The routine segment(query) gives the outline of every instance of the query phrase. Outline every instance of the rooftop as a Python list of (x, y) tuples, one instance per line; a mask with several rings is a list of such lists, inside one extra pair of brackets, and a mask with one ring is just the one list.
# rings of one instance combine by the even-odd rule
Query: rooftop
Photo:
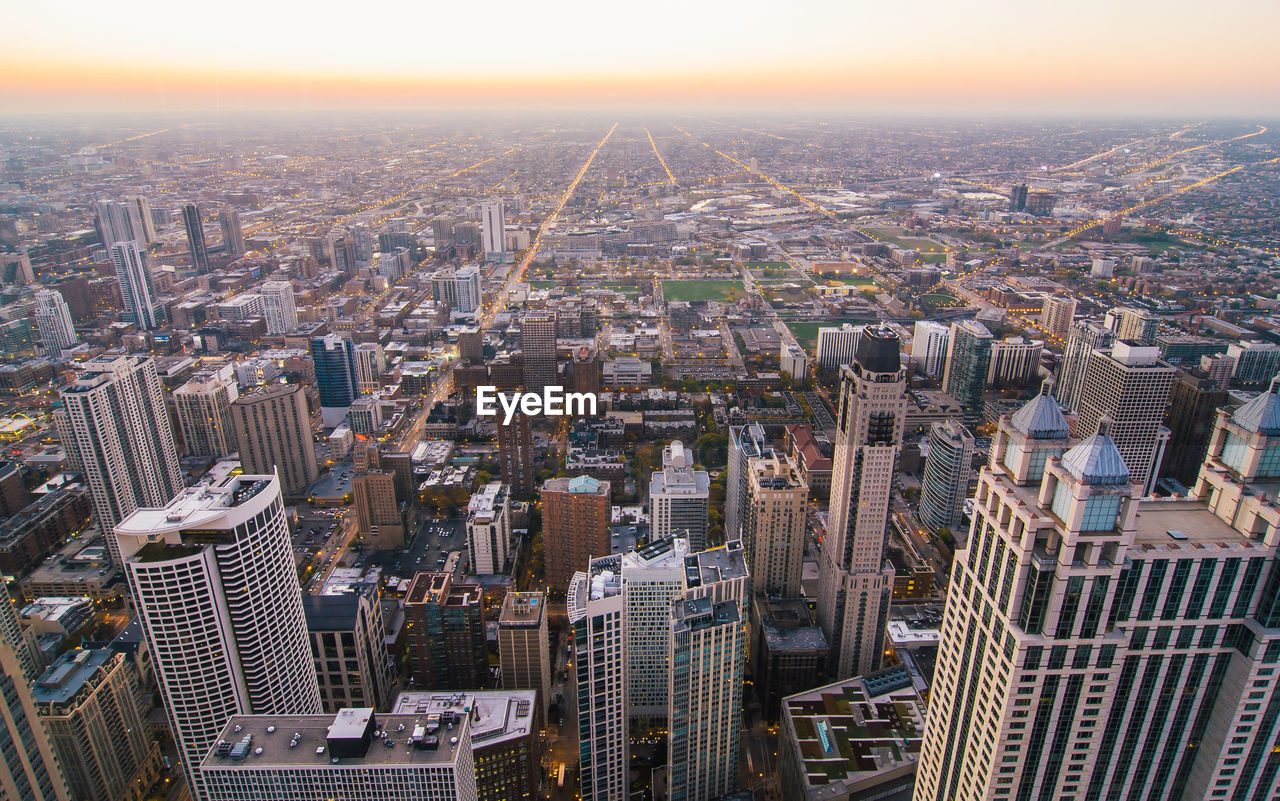
[(505, 595), (499, 617), (499, 626), (535, 625), (540, 623), (545, 617), (546, 606), (544, 592), (515, 592)]
[[(505, 690), (469, 693), (473, 698), (470, 734), (473, 748), (478, 750), (494, 745), (527, 736), (536, 731), (537, 690)], [(393, 714), (421, 714), (424, 709), (429, 710), (434, 699), (439, 697), (439, 693), (421, 692), (401, 692), (392, 710)]]
[(86, 685), (93, 676), (117, 653), (104, 647), (95, 649), (75, 650), (66, 652), (38, 678), (32, 687), (33, 699), (38, 704), (61, 705), (71, 701)]
[(223, 462), (216, 465), (205, 479), (196, 485), (185, 489), (162, 508), (138, 508), (116, 526), (117, 534), (149, 535), (167, 531), (181, 531), (215, 524), (229, 510), (239, 507), (268, 489), (276, 480), (274, 475), (240, 475), (238, 462)]
[(744, 578), (748, 576), (743, 547), (740, 540), (734, 540), (723, 546), (706, 550), (685, 558), (687, 587), (697, 587), (720, 581)]
[[(1141, 502), (1136, 518), (1135, 548), (1150, 546), (1201, 548), (1211, 546), (1240, 547), (1252, 544), (1249, 539), (1211, 512), (1200, 501), (1181, 499), (1149, 499)], [(1131, 550), (1130, 556), (1138, 556)]]

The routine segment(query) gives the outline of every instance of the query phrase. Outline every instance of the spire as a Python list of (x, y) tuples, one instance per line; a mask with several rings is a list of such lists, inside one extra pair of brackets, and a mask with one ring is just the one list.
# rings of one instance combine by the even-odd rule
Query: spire
[(1032, 439), (1067, 439), (1069, 435), (1069, 427), (1058, 403), (1054, 398), (1052, 392), (1054, 380), (1051, 375), (1044, 380), (1039, 394), (1011, 416), (1011, 424), (1016, 430)]
[(1098, 432), (1066, 452), (1062, 458), (1062, 466), (1070, 474), (1084, 483), (1096, 485), (1128, 484), (1130, 473), (1109, 433), (1112, 423), (1111, 417), (1105, 415), (1100, 419)]
[(1266, 436), (1280, 436), (1280, 374), (1272, 378), (1269, 389), (1235, 411), (1232, 418), (1234, 423), (1248, 431)]

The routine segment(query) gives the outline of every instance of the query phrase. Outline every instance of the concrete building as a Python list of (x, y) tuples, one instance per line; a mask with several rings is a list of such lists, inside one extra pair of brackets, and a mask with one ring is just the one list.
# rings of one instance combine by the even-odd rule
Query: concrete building
[(455, 274), (454, 307), (455, 311), (466, 313), (478, 312), (482, 305), (482, 287), (480, 271), (478, 266), (472, 265), (458, 270)]
[(1109, 349), (1115, 340), (1114, 334), (1108, 329), (1095, 323), (1081, 320), (1073, 324), (1070, 330), (1057, 376), (1058, 398), (1063, 407), (1070, 411), (1078, 411), (1083, 391), (1085, 375), (1092, 353), (1095, 349)]
[(97, 523), (106, 536), (113, 563), (120, 564), (120, 551), (112, 528), (137, 508), (163, 506), (184, 488), (176, 447), (162, 395), (163, 388), (153, 359), (148, 358), (101, 356), (82, 363), (79, 378), (61, 393), (70, 441), (64, 440), (62, 445), (73, 452), (90, 490)]
[(478, 689), (487, 686), (489, 675), (482, 591), (478, 585), (453, 584), (453, 574), (442, 572), (418, 572), (405, 595), (404, 608), (409, 633), (407, 650), (414, 687), (432, 690), (455, 689)]
[(749, 666), (756, 695), (763, 708), (765, 721), (779, 720), (782, 698), (823, 683), (829, 652), (825, 636), (816, 623), (805, 599), (800, 597), (770, 599), (758, 595), (752, 600), (755, 637), (751, 650)]
[(763, 427), (757, 423), (744, 426), (731, 426), (729, 431), (728, 456), (726, 486), (725, 533), (727, 541), (740, 539), (748, 500), (749, 472), (747, 468), (750, 459), (763, 457), (768, 449), (766, 436)]
[[(6, 744), (4, 758), (0, 760), (0, 796), (17, 801), (79, 801), (79, 796), (72, 796), (62, 772), (57, 754), (39, 718), (30, 683), (33, 677), (23, 667), (30, 663), (18, 654), (25, 649), (25, 642), (12, 636), (7, 623), (0, 638), (0, 741)], [(8, 610), (2, 614), (6, 617), (13, 613), (6, 594), (0, 600)], [(15, 618), (12, 626), (18, 626)]]
[(152, 653), (155, 674), (178, 751), (196, 798), (209, 799), (198, 767), (232, 714), (319, 713), (320, 698), (279, 482), (275, 475), (233, 475), (234, 462), (222, 462), (198, 485), (187, 489), (161, 508), (138, 508), (116, 526), (116, 535), (136, 609)]
[(1206, 374), (1195, 371), (1179, 371), (1172, 386), (1169, 406), (1163, 422), (1170, 432), (1169, 442), (1160, 467), (1159, 478), (1172, 478), (1186, 488), (1194, 486), (1200, 467), (1203, 463), (1219, 408), (1227, 407), (1231, 397), (1227, 391)]
[(991, 350), (994, 338), (986, 327), (974, 319), (952, 323), (942, 386), (945, 392), (958, 400), (962, 404), (965, 426), (972, 428), (981, 422), (984, 406), (984, 395), (991, 358)]
[(954, 532), (960, 527), (964, 500), (969, 497), (969, 486), (975, 449), (975, 439), (958, 421), (933, 424), (929, 437), (929, 449), (923, 472), (919, 511), (921, 521), (935, 530), (946, 528)]
[(845, 678), (874, 672), (881, 664), (883, 639), (895, 573), (885, 557), (892, 478), (902, 441), (906, 412), (906, 372), (901, 363), (899, 338), (889, 328), (869, 329), (860, 342), (853, 364), (843, 369), (828, 529), (819, 558), (818, 618), (830, 648), (828, 676)]
[(231, 405), (239, 396), (239, 387), (232, 367), (228, 366), (212, 371), (199, 373), (172, 393), (186, 455), (219, 459), (235, 453), (238, 447), (231, 414)]
[(161, 325), (162, 315), (156, 300), (146, 254), (135, 241), (121, 241), (110, 246), (109, 253), (119, 283), (125, 319), (133, 323), (142, 331), (158, 329)]
[(105, 648), (67, 651), (34, 683), (32, 694), (39, 716), (62, 770), (72, 797), (86, 801), (141, 801), (161, 775), (161, 750), (139, 704), (141, 694), (134, 665), (125, 654)]
[(1052, 334), (1062, 339), (1066, 338), (1074, 322), (1074, 317), (1077, 306), (1076, 298), (1063, 296), (1051, 296), (1044, 299), (1040, 319), (1040, 323), (1043, 328)]
[(471, 572), (478, 575), (491, 574), (507, 574), (508, 564), (514, 555), (513, 550), (508, 492), (506, 486), (500, 482), (490, 482), (470, 497), (466, 523), (467, 543), (470, 553)]
[(1031, 383), (1038, 377), (1044, 342), (1037, 340), (1027, 340), (1021, 337), (1012, 337), (1004, 340), (995, 341), (991, 344), (989, 365), (986, 377), (986, 385), (1000, 387), (1020, 387)]
[(1155, 345), (1159, 327), (1159, 318), (1149, 310), (1124, 307), (1116, 307), (1107, 311), (1104, 317), (1104, 326), (1112, 332), (1116, 341), (1128, 341), (1146, 345)]
[(706, 471), (695, 470), (693, 466), (693, 454), (677, 439), (663, 449), (663, 469), (652, 473), (650, 484), (650, 519), (652, 538), (681, 535), (688, 538), (693, 549), (697, 551), (705, 548), (708, 522), (710, 477)]
[(950, 328), (940, 323), (924, 320), (915, 323), (912, 342), (912, 359), (917, 369), (924, 374), (931, 377), (938, 377), (944, 373), (950, 337)]
[(324, 712), (335, 713), (347, 707), (371, 707), (381, 711), (390, 709), (395, 679), (395, 667), (386, 645), (387, 631), (383, 615), (380, 570), (366, 571), (355, 568), (339, 568), (334, 570), (318, 593), (303, 595), (303, 604), (309, 640)]
[(808, 357), (803, 349), (797, 344), (793, 342), (784, 342), (780, 349), (780, 370), (781, 374), (791, 379), (794, 384), (804, 384), (808, 374)]
[(263, 310), (268, 334), (275, 335), (292, 333), (298, 326), (297, 312), (295, 302), (295, 294), (291, 283), (287, 281), (269, 281), (261, 284), (258, 290), (262, 298)]
[(188, 203), (183, 206), (182, 215), (188, 243), (191, 262), (193, 268), (197, 274), (202, 275), (210, 272), (211, 266), (203, 226), (201, 211), (195, 203)]
[(238, 258), (244, 256), (246, 252), (246, 246), (238, 210), (225, 208), (219, 210), (219, 221), (225, 253), (232, 258)]
[(534, 311), (523, 314), (520, 319), (520, 338), (523, 363), (523, 391), (540, 393), (544, 387), (558, 385), (558, 376), (556, 354), (556, 321), (554, 313), (543, 311)]
[(482, 245), (486, 258), (492, 260), (501, 260), (505, 255), (505, 210), (501, 198), (481, 204), (482, 226)]
[(629, 748), (625, 654), (623, 644), (626, 634), (623, 621), (625, 608), (620, 576), (621, 556), (606, 556), (590, 560), (585, 571), (574, 572), (566, 596), (567, 615), (574, 637), (579, 740), (579, 796), (584, 801), (626, 801), (629, 797)]
[(1280, 345), (1271, 342), (1259, 341), (1232, 342), (1227, 349), (1227, 355), (1232, 361), (1232, 384), (1241, 387), (1265, 387), (1280, 370)]
[(845, 323), (838, 327), (819, 327), (818, 332), (815, 361), (818, 368), (824, 370), (837, 371), (844, 365), (851, 363), (860, 337), (864, 327)]
[(231, 405), (231, 416), (240, 457), (246, 471), (252, 473), (277, 472), (285, 497), (294, 497), (305, 493), (318, 476), (319, 469), (314, 450), (314, 439), (304, 389), (299, 385), (273, 384), (254, 388), (239, 396)]
[(532, 690), (538, 693), (538, 703), (544, 718), (551, 699), (551, 658), (548, 627), (548, 616), (545, 592), (511, 592), (504, 597), (498, 620), (498, 651), (501, 687), (505, 690)]
[(748, 461), (748, 488), (745, 519), (742, 528), (742, 541), (751, 578), (753, 593), (771, 597), (800, 595), (809, 490), (792, 458), (771, 453)]
[(35, 293), (36, 306), (34, 312), (34, 317), (45, 355), (52, 360), (57, 361), (63, 358), (64, 353), (77, 345), (78, 341), (69, 308), (61, 293), (53, 290), (41, 289)]
[(374, 550), (398, 549), (405, 547), (406, 533), (403, 516), (397, 499), (395, 475), (389, 471), (373, 470), (352, 477), (352, 490), (357, 523), (358, 539), (367, 547)]
[(377, 392), (381, 389), (381, 376), (386, 371), (387, 365), (386, 356), (381, 344), (374, 342), (356, 344), (354, 351), (358, 386), (361, 394), (371, 394)]
[(509, 486), (512, 494), (525, 497), (533, 494), (536, 488), (534, 481), (534, 459), (531, 423), (528, 416), (516, 411), (510, 424), (496, 423), (499, 462), (502, 478)]
[(610, 535), (609, 526), (611, 518), (610, 482), (597, 480), (588, 476), (581, 476), (574, 478), (559, 478), (546, 480), (542, 489), (545, 560), (547, 585), (552, 592), (568, 587), (573, 574), (584, 568), (594, 556), (610, 554)]

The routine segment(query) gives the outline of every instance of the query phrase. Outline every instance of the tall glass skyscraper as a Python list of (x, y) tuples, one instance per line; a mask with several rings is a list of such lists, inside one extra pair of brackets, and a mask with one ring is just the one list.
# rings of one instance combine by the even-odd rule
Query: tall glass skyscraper
[(310, 349), (316, 376), (316, 385), (320, 398), (324, 426), (334, 426), (341, 422), (348, 408), (359, 394), (358, 373), (353, 342), (333, 334), (312, 338)]

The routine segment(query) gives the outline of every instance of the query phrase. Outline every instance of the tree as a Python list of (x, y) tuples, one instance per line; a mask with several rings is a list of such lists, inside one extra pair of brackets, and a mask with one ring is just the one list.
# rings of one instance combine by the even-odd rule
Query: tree
[(727, 464), (728, 450), (728, 439), (727, 435), (716, 433), (706, 433), (699, 437), (695, 444), (695, 452), (698, 462), (707, 467), (722, 467)]

